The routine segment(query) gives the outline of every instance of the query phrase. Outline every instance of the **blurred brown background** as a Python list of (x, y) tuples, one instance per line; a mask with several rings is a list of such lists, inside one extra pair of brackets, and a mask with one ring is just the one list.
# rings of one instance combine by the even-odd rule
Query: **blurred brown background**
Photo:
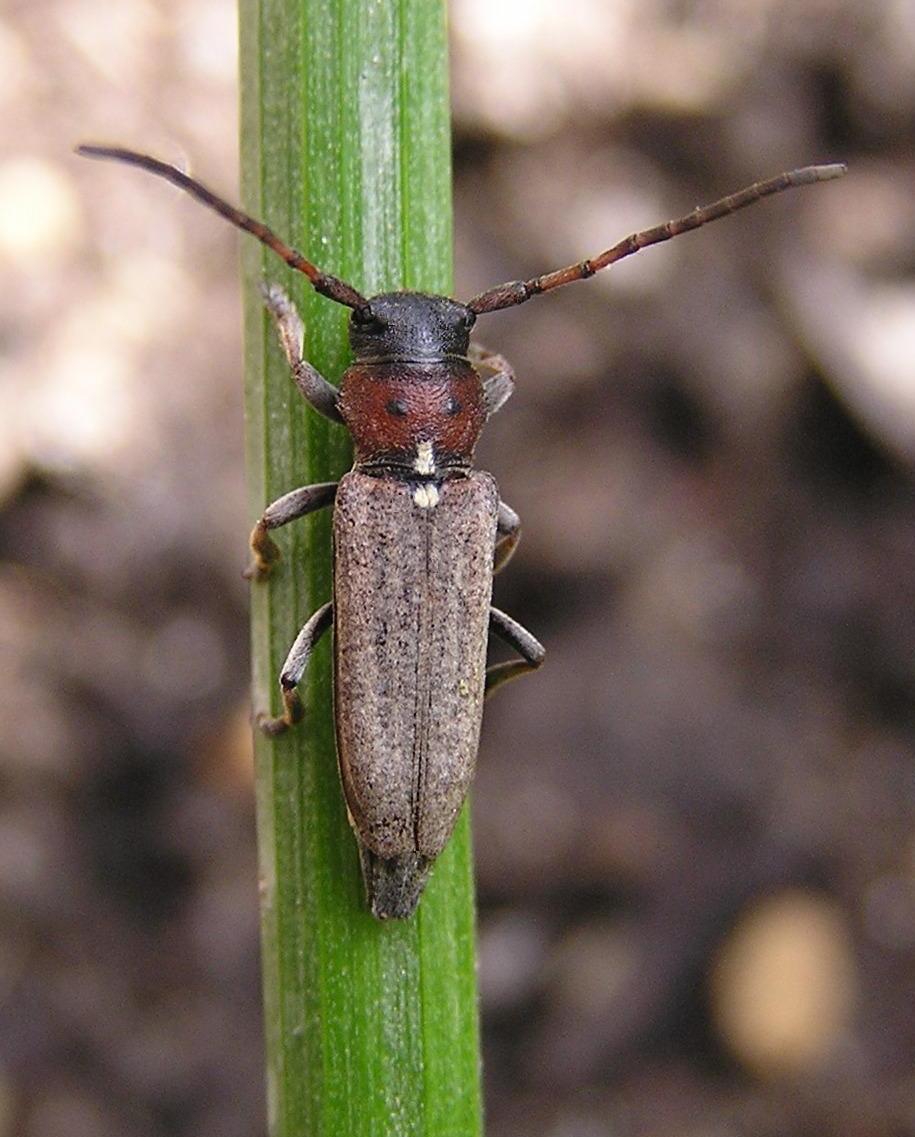
[[(915, 6), (911, 0), (640, 0), (457, 0), (453, 4), (458, 295), (558, 266), (765, 175), (812, 161), (849, 160), (847, 179), (780, 197), (533, 304), (486, 319), (485, 342), (511, 358), (520, 378), (514, 400), (491, 424), (478, 456), (526, 522), (521, 550), (497, 584), (497, 601), (547, 643), (548, 667), (492, 701), (475, 795), (488, 1131), (492, 1136), (889, 1137), (915, 1133), (915, 781), (913, 773), (915, 356)], [(73, 159), (76, 140), (115, 140), (181, 161), (236, 198), (235, 12), (228, 0), (11, 0), (0, 13), (0, 888), (0, 1137), (247, 1137), (264, 1131), (253, 818), (246, 696), (247, 649), (237, 236), (153, 180)]]

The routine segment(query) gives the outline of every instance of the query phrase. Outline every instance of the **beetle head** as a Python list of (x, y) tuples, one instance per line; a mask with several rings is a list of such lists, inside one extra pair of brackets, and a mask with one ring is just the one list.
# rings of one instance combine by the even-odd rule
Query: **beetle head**
[(469, 335), (476, 318), (474, 313), (464, 304), (446, 297), (426, 295), (414, 292), (395, 292), (374, 296), (362, 307), (354, 308), (349, 325), (350, 343), (358, 360), (402, 359), (407, 360), (435, 360), (450, 356), (466, 357), (469, 345)]

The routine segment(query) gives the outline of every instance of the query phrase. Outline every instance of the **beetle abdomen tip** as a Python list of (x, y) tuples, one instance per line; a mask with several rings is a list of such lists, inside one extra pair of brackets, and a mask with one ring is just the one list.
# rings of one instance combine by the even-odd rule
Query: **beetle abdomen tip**
[(385, 860), (360, 844), (360, 860), (369, 905), (373, 915), (380, 920), (409, 918), (415, 911), (426, 883), (431, 865), (430, 859), (417, 852), (411, 852)]

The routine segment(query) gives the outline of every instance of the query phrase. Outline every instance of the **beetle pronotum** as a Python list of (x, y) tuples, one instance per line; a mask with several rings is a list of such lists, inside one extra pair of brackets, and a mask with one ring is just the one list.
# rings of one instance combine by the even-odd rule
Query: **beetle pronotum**
[[(85, 144), (79, 154), (136, 165), (169, 181), (258, 239), (311, 282), (317, 292), (352, 310), (348, 332), (355, 359), (336, 389), (303, 358), (303, 326), (294, 306), (278, 286), (264, 286), (264, 295), (297, 386), (315, 411), (348, 428), (354, 442), (355, 467), (338, 482), (296, 488), (267, 507), (250, 536), (253, 561), (246, 574), (255, 582), (266, 578), (280, 554), (269, 532), (324, 506), (334, 505), (334, 594), (300, 630), (280, 674), (283, 714), (257, 717), (264, 732), (277, 735), (303, 718), (297, 687), (315, 644), (328, 627), (334, 627), (335, 713), (339, 767), (350, 821), (357, 839), (369, 906), (377, 918), (407, 918), (414, 912), (433, 862), (448, 841), (473, 776), (484, 697), (503, 682), (541, 666), (545, 650), (529, 632), (491, 604), (492, 575), (507, 563), (520, 537), (520, 519), (499, 497), (492, 475), (472, 469), (473, 452), (484, 423), (510, 398), (515, 381), (507, 360), (468, 341), (477, 316), (525, 302), (534, 296), (591, 276), (637, 251), (706, 224), (782, 190), (839, 177), (845, 164), (804, 167), (755, 184), (680, 218), (629, 236), (595, 257), (531, 279), (501, 284), (464, 302), (402, 290), (366, 298), (348, 283), (325, 273), (268, 229), (172, 165), (130, 150)], [(485, 667), (488, 633), (505, 640), (521, 658)]]

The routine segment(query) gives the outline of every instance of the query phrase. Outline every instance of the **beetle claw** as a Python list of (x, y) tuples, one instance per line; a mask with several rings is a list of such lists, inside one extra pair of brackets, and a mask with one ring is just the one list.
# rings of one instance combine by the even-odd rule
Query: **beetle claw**
[(268, 579), (271, 573), (273, 566), (272, 562), (266, 562), (255, 558), (251, 562), (241, 573), (242, 578), (257, 583), (262, 582)]
[(283, 716), (273, 717), (264, 712), (259, 712), (255, 715), (254, 722), (256, 727), (266, 735), (270, 737), (274, 737), (287, 731), (290, 725)]

